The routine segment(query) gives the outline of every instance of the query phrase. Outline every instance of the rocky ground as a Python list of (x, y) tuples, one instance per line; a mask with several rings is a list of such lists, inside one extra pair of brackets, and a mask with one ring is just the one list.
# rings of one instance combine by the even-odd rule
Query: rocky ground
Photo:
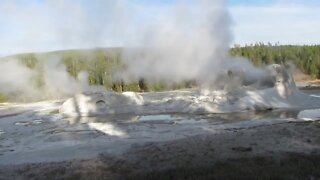
[[(28, 104), (0, 104), (0, 179), (105, 179), (292, 179), (296, 180), (305, 179), (311, 180), (320, 179), (320, 116), (319, 109), (304, 111), (297, 109), (280, 111), (276, 110), (270, 111), (221, 114), (194, 115), (164, 114), (145, 116), (126, 115), (116, 116), (64, 118), (58, 111), (63, 101), (51, 101)], [(315, 97), (319, 95), (319, 91), (309, 90)]]
[(265, 124), (237, 128), (233, 127), (226, 128), (206, 133), (168, 141), (160, 142), (150, 142), (137, 145), (133, 144), (127, 152), (116, 155), (111, 155), (107, 153), (100, 153), (97, 157), (88, 159), (79, 159), (56, 162), (31, 163), (15, 165), (0, 165), (0, 179), (320, 179), (320, 124), (318, 120), (305, 122), (301, 121), (291, 121)]

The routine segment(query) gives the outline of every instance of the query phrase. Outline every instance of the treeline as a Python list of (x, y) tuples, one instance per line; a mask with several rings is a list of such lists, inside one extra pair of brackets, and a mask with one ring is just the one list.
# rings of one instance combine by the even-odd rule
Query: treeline
[[(127, 90), (134, 91), (138, 91), (138, 84), (133, 82), (124, 84), (124, 79), (119, 78), (119, 74), (124, 70), (124, 67), (120, 60), (121, 58), (121, 49), (117, 48), (103, 49), (98, 48), (93, 50), (73, 50), (59, 51), (51, 52), (43, 54), (35, 54), (31, 53), (18, 55), (14, 57), (21, 61), (22, 64), (31, 69), (35, 71), (39, 72), (39, 81), (37, 84), (41, 87), (44, 82), (41, 78), (41, 72), (44, 71), (44, 65), (48, 61), (58, 60), (59, 61), (57, 65), (64, 65), (69, 75), (77, 80), (80, 72), (86, 72), (88, 75), (88, 81), (89, 85), (100, 85), (104, 86), (108, 90), (120, 91)], [(54, 66), (49, 68), (55, 68)]]
[(43, 85), (42, 74), (44, 70), (44, 65), (47, 61), (59, 59), (59, 63), (64, 65), (69, 75), (76, 79), (77, 79), (80, 72), (86, 72), (88, 75), (88, 81), (89, 85), (95, 85), (104, 86), (106, 90), (110, 90), (118, 92), (129, 91), (141, 92), (146, 91), (161, 91), (185, 88), (189, 88), (196, 83), (191, 81), (185, 82), (168, 82), (163, 80), (147, 81), (146, 78), (129, 77), (126, 74), (126, 66), (121, 62), (122, 50), (121, 48), (110, 48), (106, 49), (100, 48), (90, 50), (75, 50), (59, 51), (41, 54), (37, 54), (31, 53), (14, 56), (16, 58), (25, 66), (39, 73), (36, 79), (36, 84), (40, 89)]
[(235, 56), (240, 56), (245, 57), (249, 59), (256, 65), (261, 66), (275, 63), (279, 64), (294, 63), (298, 69), (314, 78), (320, 78), (320, 45), (306, 45), (302, 46), (273, 44), (269, 43), (267, 44), (259, 43), (243, 46), (236, 45), (230, 49), (231, 54)]
[[(87, 73), (89, 85), (97, 85), (104, 86), (106, 90), (111, 90), (119, 92), (126, 91), (159, 91), (194, 87), (196, 84), (194, 81), (176, 82), (170, 82), (161, 80), (153, 81), (146, 81), (144, 77), (130, 79), (130, 77), (123, 77), (124, 72), (126, 72), (126, 66), (121, 62), (122, 50), (121, 48), (98, 48), (91, 50), (72, 50), (51, 52), (42, 54), (38, 54), (30, 53), (17, 55), (13, 57), (20, 60), (23, 65), (37, 72), (38, 76), (34, 79), (37, 87), (41, 88), (44, 84), (43, 78), (44, 64), (45, 63), (54, 59), (59, 59), (60, 63), (64, 65), (69, 75), (76, 79), (78, 78), (79, 73), (83, 71)], [(235, 46), (229, 50), (232, 55), (245, 57), (251, 60), (255, 65), (260, 66), (276, 63), (281, 64), (285, 64), (289, 62), (293, 63), (303, 72), (310, 75), (315, 78), (320, 78), (320, 45), (300, 46), (257, 43), (252, 45), (242, 46)], [(5, 98), (0, 96), (0, 99)]]

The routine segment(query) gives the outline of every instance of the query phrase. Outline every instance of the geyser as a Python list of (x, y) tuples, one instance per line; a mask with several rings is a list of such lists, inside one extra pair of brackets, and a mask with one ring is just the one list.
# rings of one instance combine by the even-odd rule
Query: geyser
[(143, 45), (138, 49), (130, 49), (125, 52), (123, 59), (128, 67), (128, 72), (131, 76), (142, 77), (153, 80), (158, 79), (171, 80), (169, 81), (195, 80), (201, 84), (206, 84), (215, 81), (218, 74), (220, 74), (236, 60), (228, 56), (229, 46), (231, 42), (230, 18), (224, 1), (219, 1), (203, 0), (201, 1), (182, 1), (173, 7), (163, 8), (157, 16), (155, 21), (150, 22), (146, 22), (142, 26), (129, 28), (134, 30), (135, 34), (138, 34), (138, 38), (135, 39), (136, 43)]
[[(157, 7), (153, 5), (139, 5), (128, 0), (100, 2), (105, 8), (97, 8), (97, 16), (108, 17), (106, 22), (101, 22), (101, 28), (96, 28), (90, 36), (86, 36), (88, 27), (96, 27), (99, 23), (93, 22), (83, 26), (84, 30), (80, 35), (87, 40), (80, 43), (89, 42), (92, 35), (97, 39), (102, 39), (96, 34), (109, 34), (106, 42), (113, 41), (122, 42), (118, 45), (125, 47), (122, 58), (126, 71), (115, 75), (119, 79), (127, 81), (133, 80), (137, 82), (140, 76), (150, 82), (154, 80), (164, 80), (176, 82), (187, 80), (195, 81), (204, 88), (218, 89), (222, 87), (230, 90), (242, 85), (242, 81), (249, 84), (264, 76), (264, 72), (250, 64), (246, 59), (230, 57), (228, 52), (232, 38), (230, 17), (227, 10), (225, 1), (220, 0), (180, 1), (164, 6)], [(10, 71), (5, 70), (6, 75), (0, 77), (0, 92), (7, 94), (22, 94), (30, 99), (35, 100), (50, 98), (58, 98), (72, 95), (89, 89), (85, 72), (80, 72), (77, 79), (67, 74), (67, 68), (60, 63), (59, 57), (49, 58), (43, 65), (43, 69), (37, 75), (29, 69), (18, 64), (11, 65), (5, 64)], [(63, 28), (56, 28), (62, 30), (56, 32), (57, 38), (68, 37), (72, 39), (77, 39), (77, 33), (72, 34), (74, 29), (63, 23)], [(48, 4), (49, 12), (54, 14), (60, 12), (61, 8), (69, 7), (67, 3), (58, 2), (57, 4), (52, 2)], [(229, 79), (225, 75), (229, 70), (242, 76), (239, 80), (232, 79), (226, 87), (224, 78)], [(81, 20), (91, 15), (79, 6), (79, 17), (70, 9), (73, 18)], [(43, 76), (44, 87), (37, 88), (34, 82), (37, 76)], [(41, 12), (36, 5), (35, 10)], [(150, 11), (153, 7), (156, 11)], [(17, 76), (12, 72), (18, 72)], [(58, 26), (62, 26), (59, 21)]]
[[(231, 21), (224, 1), (199, 0), (183, 1), (166, 6), (162, 6), (155, 11), (146, 11), (151, 7), (138, 6), (127, 0), (107, 2), (110, 11), (108, 21), (112, 21), (113, 28), (125, 49), (121, 59), (125, 64), (126, 75), (119, 75), (119, 79), (130, 80), (142, 77), (150, 81), (157, 80), (179, 81), (194, 80), (200, 85), (200, 90), (157, 93), (126, 93), (122, 94), (100, 91), (86, 93), (77, 95), (66, 101), (60, 111), (66, 115), (75, 116), (120, 113), (151, 114), (176, 112), (207, 113), (232, 112), (261, 109), (303, 107), (311, 107), (308, 101), (319, 101), (301, 93), (297, 90), (291, 77), (281, 65), (273, 65), (263, 69), (253, 66), (247, 59), (230, 56), (228, 51), (232, 40)], [(29, 81), (34, 78), (34, 74), (26, 68), (16, 64), (5, 64), (10, 69), (19, 68), (20, 78), (4, 68), (4, 72), (11, 78), (0, 77), (0, 90), (4, 89), (12, 93), (21, 94), (21, 89), (30, 92), (33, 96), (57, 93), (69, 96), (89, 89), (86, 79), (86, 73), (79, 73), (78, 79), (69, 76), (65, 67), (56, 60), (43, 64), (44, 68), (43, 76), (45, 87), (40, 91), (34, 90)], [(9, 83), (15, 85), (7, 89)], [(114, 34), (110, 33), (108, 37), (112, 38)], [(131, 45), (135, 48), (127, 48)]]
[[(126, 113), (141, 114), (176, 113), (215, 113), (238, 112), (253, 110), (262, 110), (278, 108), (289, 108), (314, 107), (319, 100), (298, 91), (291, 76), (282, 65), (271, 65), (263, 69), (255, 67), (247, 59), (231, 57), (228, 52), (231, 40), (230, 19), (224, 1), (200, 0), (202, 1), (183, 1), (174, 6), (162, 8), (159, 14), (153, 15), (153, 22), (149, 21), (136, 25), (130, 23), (129, 33), (138, 36), (127, 41), (136, 44), (141, 44), (141, 48), (129, 48), (124, 52), (123, 59), (129, 77), (144, 77), (150, 81), (159, 79), (172, 81), (195, 80), (200, 86), (200, 90), (178, 91), (159, 93), (138, 93), (122, 94), (107, 92), (93, 92), (77, 95), (64, 103), (60, 112), (68, 116), (89, 116), (93, 115)], [(132, 16), (125, 18), (131, 23), (135, 21), (134, 10)]]
[(259, 110), (267, 110), (281, 108), (289, 109), (296, 108), (315, 108), (320, 107), (320, 98), (314, 97), (300, 92), (296, 87), (292, 77), (283, 66), (276, 64), (269, 66), (265, 69), (268, 75), (253, 83), (248, 86), (243, 85), (231, 91), (220, 90), (212, 91), (193, 90), (187, 91), (175, 91), (159, 93), (136, 93), (132, 92), (118, 93), (102, 91), (92, 92), (84, 94), (80, 94), (66, 101), (61, 107), (60, 112), (66, 116), (91, 116), (109, 114), (120, 114), (124, 113), (137, 114), (150, 114), (173, 113), (222, 113), (239, 112)]
[[(229, 54), (229, 50), (232, 39), (231, 24), (231, 19), (226, 7), (226, 2), (221, 0), (203, 0), (199, 1), (180, 1), (174, 5), (162, 8), (156, 15), (144, 14), (154, 17), (152, 22), (147, 21), (142, 24), (128, 28), (138, 36), (130, 41), (130, 44), (141, 44), (141, 47), (136, 49), (127, 49), (123, 56), (123, 61), (127, 66), (127, 70), (131, 77), (142, 77), (150, 81), (161, 79), (178, 82), (186, 80), (196, 80), (196, 83), (207, 88), (217, 88), (221, 80), (220, 74), (224, 74), (230, 69), (235, 69), (242, 72), (245, 79), (251, 81), (259, 78), (263, 76), (263, 72), (249, 63), (247, 59), (231, 57)], [(134, 14), (129, 20), (134, 21)]]

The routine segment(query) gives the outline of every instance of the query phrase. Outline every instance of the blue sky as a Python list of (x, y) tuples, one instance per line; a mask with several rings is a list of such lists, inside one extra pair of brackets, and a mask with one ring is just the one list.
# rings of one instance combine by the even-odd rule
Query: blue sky
[[(135, 34), (130, 34), (130, 23), (142, 23), (156, 20), (155, 15), (167, 12), (163, 11), (181, 1), (173, 0), (130, 0), (127, 2), (120, 0), (70, 0), (66, 1), (62, 0), (0, 0), (0, 55), (34, 51), (47, 51), (59, 49), (82, 48), (87, 48), (101, 46), (121, 46), (124, 44), (123, 33), (130, 37), (138, 36)], [(233, 36), (233, 40), (231, 44), (249, 44), (257, 42), (269, 42), (273, 43), (278, 42), (282, 44), (319, 44), (320, 36), (320, 1), (316, 0), (230, 0), (225, 2), (232, 19), (232, 24), (231, 28)], [(125, 6), (131, 6), (138, 9), (134, 22), (129, 22), (127, 19), (130, 15), (131, 8)]]
[(320, 1), (312, 0), (279, 0), (263, 1), (265, 0), (255, 1), (251, 0), (243, 1), (230, 0), (230, 4), (229, 9), (234, 21), (234, 42), (239, 44), (252, 43), (256, 41), (271, 42), (276, 42), (278, 41), (282, 44), (319, 44), (320, 36), (318, 32), (320, 32)]

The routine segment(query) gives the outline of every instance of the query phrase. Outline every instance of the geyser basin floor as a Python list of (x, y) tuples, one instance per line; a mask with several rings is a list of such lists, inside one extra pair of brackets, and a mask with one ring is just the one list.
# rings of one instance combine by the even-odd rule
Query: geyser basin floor
[[(229, 113), (255, 111), (278, 109), (304, 109), (320, 108), (320, 96), (315, 95), (311, 95), (304, 93), (297, 88), (293, 78), (283, 65), (273, 64), (264, 68), (264, 75), (254, 81), (250, 81), (243, 77), (242, 80), (237, 78), (242, 73), (234, 73), (230, 70), (227, 74), (222, 73), (220, 78), (224, 83), (224, 87), (219, 89), (214, 90), (209, 87), (191, 90), (179, 91), (171, 91), (159, 93), (143, 93), (127, 92), (119, 93), (104, 91), (90, 91), (75, 95), (64, 102), (58, 111), (65, 116), (72, 117), (92, 116), (116, 114), (151, 114), (155, 115), (159, 114), (178, 113), (191, 113), (195, 114), (204, 113)], [(228, 81), (234, 81), (239, 83), (233, 83)]]
[[(0, 139), (1, 144), (0, 151), (0, 164), (15, 164), (39, 162), (92, 158), (101, 153), (105, 153), (114, 155), (126, 152), (133, 146), (141, 145), (151, 142), (160, 142), (169, 141), (191, 137), (195, 135), (217, 133), (226, 129), (239, 128), (244, 128), (263, 124), (278, 123), (284, 121), (288, 121), (297, 116), (297, 112), (278, 112), (242, 113), (214, 115), (166, 114), (138, 116), (134, 115), (115, 115), (92, 117), (64, 118), (58, 116), (60, 114), (52, 114), (50, 110), (45, 112), (38, 112), (28, 111), (17, 115), (7, 116), (0, 119), (1, 134)], [(279, 121), (273, 121), (272, 118), (283, 117)]]
[(263, 157), (268, 159), (275, 158), (284, 159), (291, 153), (317, 158), (320, 152), (320, 138), (319, 133), (320, 125), (316, 118), (310, 122), (297, 119), (300, 110), (284, 111), (270, 111), (222, 114), (193, 115), (187, 114), (163, 114), (139, 116), (125, 114), (94, 117), (86, 117), (64, 118), (57, 113), (57, 109), (61, 106), (61, 102), (44, 102), (35, 104), (7, 106), (2, 108), (0, 112), (4, 112), (5, 116), (0, 115), (0, 179), (9, 179), (44, 178), (48, 176), (55, 178), (87, 178), (92, 177), (101, 178), (108, 177), (117, 179), (123, 177), (140, 177), (152, 172), (157, 173), (165, 172), (176, 169), (205, 169), (213, 166), (218, 162), (223, 162), (233, 159)]

